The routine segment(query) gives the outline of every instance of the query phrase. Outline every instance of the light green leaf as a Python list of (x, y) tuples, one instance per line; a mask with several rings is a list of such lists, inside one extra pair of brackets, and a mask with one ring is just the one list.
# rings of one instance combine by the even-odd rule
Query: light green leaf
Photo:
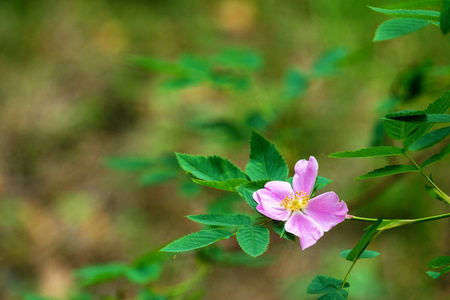
[(429, 262), (428, 265), (431, 268), (438, 268), (443, 267), (449, 265), (450, 265), (450, 256), (448, 256), (444, 255), (436, 258)]
[(248, 183), (249, 183), (249, 181), (245, 179), (238, 178), (236, 179), (231, 179), (224, 181), (207, 181), (195, 179), (192, 179), (195, 183), (213, 188), (221, 190), (232, 191), (236, 191), (236, 188), (243, 184)]
[(263, 61), (260, 55), (256, 52), (248, 50), (240, 49), (226, 49), (213, 57), (213, 61), (214, 63), (224, 67), (240, 70), (247, 70), (252, 71), (260, 69), (263, 64)]
[(163, 183), (168, 182), (176, 178), (178, 174), (175, 170), (152, 170), (141, 175), (139, 181), (141, 185), (146, 186), (157, 185)]
[(203, 214), (201, 215), (190, 215), (186, 216), (191, 220), (202, 224), (222, 226), (233, 226), (252, 225), (252, 219), (246, 215), (236, 214)]
[(374, 41), (382, 41), (397, 38), (413, 32), (423, 28), (432, 23), (426, 20), (414, 18), (402, 18), (400, 19), (394, 19), (388, 20), (382, 23), (377, 29), (375, 34)]
[(138, 284), (145, 284), (149, 282), (159, 278), (160, 273), (161, 269), (161, 265), (159, 264), (153, 264), (151, 265), (143, 266), (131, 268), (128, 268), (125, 273), (125, 275), (130, 282)]
[(402, 18), (411, 18), (428, 20), (433, 21), (438, 21), (440, 18), (440, 12), (432, 10), (412, 9), (386, 9), (368, 6), (371, 9), (378, 12), (395, 17)]
[(245, 169), (245, 171), (252, 181), (265, 180), (277, 180), (286, 181), (289, 170), (284, 159), (279, 152), (276, 146), (261, 135), (255, 131), (252, 131), (250, 142), (250, 159)]
[(237, 230), (236, 237), (238, 242), (243, 251), (249, 255), (255, 257), (260, 255), (264, 253), (267, 248), (269, 244), (269, 236), (270, 236), (268, 228), (260, 225), (244, 225)]
[(212, 229), (208, 230), (203, 230), (190, 234), (172, 242), (165, 247), (159, 250), (165, 252), (181, 252), (188, 251), (204, 247), (212, 244), (222, 239), (227, 239), (234, 234), (225, 230), (217, 229)]
[(186, 172), (190, 172), (196, 177), (203, 180), (208, 181), (225, 181), (231, 179), (248, 179), (244, 172), (231, 162), (227, 159), (216, 156), (197, 156), (186, 154), (176, 153), (177, 159), (180, 165)]
[(440, 272), (430, 271), (425, 272), (432, 278), (434, 279), (438, 279), (440, 277), (441, 273)]
[(109, 168), (122, 171), (139, 171), (147, 169), (154, 166), (154, 161), (148, 158), (140, 157), (122, 157), (110, 157), (106, 158), (105, 163)]
[(257, 202), (253, 199), (253, 193), (258, 190), (264, 188), (264, 185), (269, 181), (265, 180), (261, 180), (263, 181), (257, 181), (241, 185), (236, 190), (239, 194), (239, 195), (243, 197), (249, 205), (250, 207), (256, 211)]
[(358, 177), (355, 179), (363, 179), (393, 175), (408, 172), (417, 172), (419, 171), (416, 166), (410, 165), (390, 165), (385, 167), (377, 169), (366, 174)]
[(441, 30), (443, 34), (447, 34), (450, 30), (450, 0), (443, 0), (443, 2), (441, 10), (440, 24)]
[(450, 144), (441, 150), (441, 152), (430, 157), (422, 163), (421, 168), (425, 168), (427, 166), (431, 164), (439, 161), (446, 157), (449, 153), (450, 155)]
[(366, 248), (372, 240), (373, 237), (377, 231), (378, 227), (381, 223), (384, 217), (380, 217), (375, 223), (370, 226), (359, 241), (346, 257), (347, 260), (352, 261), (353, 261), (359, 257), (359, 256)]
[[(375, 251), (368, 250), (364, 250), (360, 256), (359, 259), (372, 258), (377, 256), (381, 254), (380, 253)], [(350, 248), (349, 250), (345, 250), (340, 253), (340, 256), (344, 258), (347, 258), (348, 254), (352, 251)], [(352, 261), (354, 260), (349, 260)]]
[(404, 153), (403, 149), (397, 147), (387, 146), (377, 146), (379, 147), (374, 147), (361, 149), (353, 151), (338, 152), (330, 154), (329, 156), (331, 157), (340, 158), (353, 158), (372, 157), (389, 156), (400, 155), (404, 155)]
[(294, 100), (302, 95), (305, 91), (307, 87), (308, 81), (305, 75), (298, 71), (293, 69), (290, 69), (285, 76), (284, 83), (284, 97), (288, 100)]
[(444, 139), (449, 135), (450, 135), (450, 127), (445, 127), (428, 133), (424, 135), (418, 139), (413, 143), (410, 145), (409, 150), (413, 151), (417, 151), (426, 149), (438, 143)]
[(118, 278), (124, 275), (128, 269), (127, 265), (120, 263), (111, 263), (107, 264), (86, 267), (75, 270), (75, 277), (79, 280), (80, 284), (84, 286), (91, 285), (113, 280)]
[[(340, 291), (345, 291), (341, 289), (343, 282), (344, 281), (331, 277), (330, 277), (323, 275), (317, 275), (310, 284), (309, 284), (307, 289), (307, 293), (312, 294), (321, 294), (331, 292), (333, 292), (337, 290)], [(349, 287), (349, 285), (346, 281), (344, 288)]]

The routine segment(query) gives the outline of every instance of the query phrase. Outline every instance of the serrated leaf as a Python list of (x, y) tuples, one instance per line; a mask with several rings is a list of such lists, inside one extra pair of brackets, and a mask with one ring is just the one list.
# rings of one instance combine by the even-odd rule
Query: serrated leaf
[(400, 19), (394, 19), (388, 20), (384, 22), (377, 28), (374, 39), (375, 42), (387, 40), (397, 38), (408, 34), (421, 29), (432, 23), (426, 20), (414, 18), (402, 18)]
[(406, 119), (409, 118), (425, 116), (426, 114), (426, 112), (422, 110), (402, 110), (404, 111), (399, 111), (385, 115), (385, 118), (399, 119), (402, 118)]
[(250, 142), (250, 159), (245, 169), (246, 173), (252, 181), (265, 180), (277, 180), (286, 181), (289, 170), (285, 161), (274, 144), (270, 142), (257, 132), (252, 131)]
[(297, 70), (291, 69), (292, 70), (288, 70), (284, 80), (284, 97), (288, 100), (294, 100), (302, 95), (305, 91), (307, 87), (308, 81), (306, 76)]
[(212, 229), (208, 230), (203, 230), (190, 234), (172, 242), (159, 251), (168, 252), (181, 252), (188, 251), (204, 247), (212, 244), (222, 239), (227, 239), (234, 234), (225, 230), (217, 229)]
[(407, 137), (413, 133), (419, 126), (419, 125), (403, 122), (396, 120), (388, 119), (384, 119), (382, 124), (383, 128), (383, 129), (388, 136), (396, 140), (401, 140)]
[(231, 179), (247, 179), (245, 173), (234, 164), (227, 159), (217, 156), (198, 156), (186, 154), (176, 153), (176, 156), (180, 166), (187, 172), (192, 173), (196, 177), (203, 180), (208, 181), (225, 181)]
[(236, 237), (238, 242), (243, 251), (249, 255), (255, 257), (260, 255), (264, 253), (267, 248), (269, 244), (269, 236), (270, 236), (268, 228), (260, 225), (244, 225), (237, 230)]
[(346, 290), (340, 289), (336, 289), (336, 290), (329, 292), (321, 296), (318, 300), (346, 300), (348, 296), (348, 292)]
[(106, 158), (105, 163), (108, 167), (116, 170), (125, 171), (139, 171), (144, 170), (153, 166), (154, 165), (154, 161), (148, 158), (140, 157), (122, 157), (118, 156), (120, 157), (110, 157)]
[(443, 267), (449, 265), (450, 265), (450, 256), (448, 256), (444, 255), (436, 258), (429, 262), (428, 265), (431, 268), (438, 268)]
[(441, 9), (440, 24), (441, 30), (443, 34), (447, 34), (450, 30), (450, 0), (443, 0), (442, 8)]
[(367, 148), (351, 151), (338, 152), (330, 154), (329, 157), (340, 158), (353, 158), (374, 157), (387, 156), (404, 155), (403, 149), (397, 147), (389, 146), (380, 146), (376, 147)]
[(444, 139), (449, 135), (450, 135), (450, 127), (445, 127), (428, 133), (419, 138), (409, 146), (409, 150), (413, 151), (417, 151), (426, 149), (438, 143)]
[(432, 10), (412, 9), (386, 9), (368, 6), (371, 9), (378, 12), (395, 17), (402, 18), (411, 18), (428, 20), (433, 21), (437, 21), (439, 20), (441, 15), (440, 12)]
[[(380, 253), (375, 251), (368, 250), (364, 250), (360, 256), (359, 259), (372, 258), (377, 256), (381, 254)], [(345, 250), (340, 253), (340, 256), (344, 258), (347, 258), (348, 254), (352, 251), (350, 248), (349, 250)], [(352, 261), (351, 259), (350, 261)]]
[(377, 169), (366, 174), (358, 177), (355, 179), (366, 179), (370, 178), (386, 176), (398, 174), (408, 172), (419, 172), (419, 170), (416, 166), (412, 165), (390, 165), (385, 167)]
[[(312, 294), (320, 294), (337, 291), (344, 291), (341, 288), (343, 281), (332, 277), (330, 277), (323, 275), (317, 275), (308, 286), (307, 291), (307, 293)], [(346, 282), (344, 286), (344, 288), (351, 286)]]
[(421, 168), (425, 168), (427, 166), (431, 164), (439, 161), (446, 157), (449, 153), (450, 155), (450, 144), (441, 150), (441, 152), (430, 157), (422, 163)]
[(185, 216), (193, 221), (203, 224), (211, 225), (224, 226), (233, 226), (252, 225), (252, 219), (246, 215), (236, 214), (204, 214), (200, 215), (191, 215)]
[(272, 227), (273, 230), (282, 237), (286, 239), (291, 241), (295, 241), (296, 240), (296, 236), (293, 234), (285, 231), (284, 227), (286, 222), (274, 220), (271, 220), (270, 223)]
[(378, 227), (381, 223), (383, 221), (383, 217), (380, 217), (375, 223), (370, 226), (359, 241), (346, 257), (346, 260), (353, 261), (358, 258), (360, 254), (364, 251), (371, 241), (373, 237), (377, 231)]
[(75, 277), (79, 280), (80, 284), (84, 286), (91, 285), (113, 280), (118, 278), (124, 275), (128, 269), (127, 265), (120, 263), (111, 263), (107, 264), (86, 267), (75, 270)]
[(264, 188), (264, 185), (269, 181), (265, 180), (261, 180), (263, 181), (258, 181), (252, 182), (245, 184), (242, 185), (237, 188), (236, 189), (236, 190), (242, 198), (243, 197), (249, 206), (256, 211), (257, 202), (253, 199), (253, 193), (258, 190)]
[(250, 182), (246, 179), (242, 179), (238, 178), (239, 179), (231, 179), (224, 181), (209, 181), (194, 179), (192, 179), (195, 183), (213, 188), (221, 190), (232, 191), (236, 191), (236, 188), (243, 184), (248, 183)]

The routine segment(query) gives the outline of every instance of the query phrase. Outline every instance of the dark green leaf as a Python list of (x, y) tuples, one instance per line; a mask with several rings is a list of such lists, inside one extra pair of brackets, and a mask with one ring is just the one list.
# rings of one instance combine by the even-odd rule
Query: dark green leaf
[(108, 167), (116, 170), (125, 171), (139, 171), (147, 169), (153, 166), (154, 165), (154, 161), (149, 159), (150, 158), (138, 157), (108, 157), (105, 161), (105, 163)]
[(351, 158), (372, 157), (389, 156), (400, 155), (404, 155), (404, 153), (403, 149), (397, 147), (387, 146), (377, 146), (379, 147), (374, 147), (361, 149), (353, 151), (349, 151), (333, 153), (329, 155), (330, 157), (341, 158)]
[(296, 236), (293, 234), (285, 231), (284, 224), (285, 226), (285, 222), (281, 221), (273, 220), (272, 219), (270, 223), (271, 225), (273, 230), (282, 237), (288, 240), (294, 241), (296, 240)]
[(207, 181), (225, 181), (231, 179), (247, 179), (247, 177), (242, 170), (228, 160), (217, 156), (197, 156), (186, 154), (176, 153), (177, 158), (180, 166), (187, 172), (191, 173), (198, 178)]
[(442, 8), (441, 9), (440, 24), (441, 30), (443, 34), (447, 34), (450, 30), (450, 0), (443, 0)]
[(341, 289), (337, 289), (333, 291), (331, 291), (325, 294), (318, 298), (318, 300), (346, 300), (348, 296), (348, 292), (345, 290)]
[(450, 115), (448, 114), (425, 114), (415, 115), (399, 116), (395, 116), (395, 112), (394, 114), (386, 115), (384, 119), (391, 119), (403, 122), (416, 123), (414, 124), (429, 123), (446, 123), (450, 122)]
[(377, 231), (378, 226), (380, 225), (384, 217), (380, 217), (375, 223), (370, 226), (359, 241), (346, 257), (347, 260), (352, 261), (353, 261), (359, 257), (359, 256), (366, 248), (372, 240), (373, 237)]
[(384, 119), (382, 124), (383, 128), (383, 129), (388, 136), (392, 138), (397, 140), (401, 140), (407, 137), (413, 133), (413, 132), (420, 126), (415, 124), (403, 122), (396, 120), (388, 119)]
[(409, 150), (413, 151), (417, 151), (426, 149), (438, 143), (444, 139), (449, 135), (450, 135), (450, 127), (445, 127), (428, 133), (419, 138), (414, 142), (410, 145)]
[[(360, 256), (359, 259), (370, 258), (376, 257), (376, 256), (380, 255), (380, 253), (375, 251), (365, 250), (364, 250)], [(348, 254), (352, 251), (350, 248), (349, 250), (345, 250), (340, 253), (340, 256), (344, 258), (347, 258)], [(350, 261), (352, 261), (351, 259)]]
[(284, 95), (287, 100), (294, 100), (302, 95), (305, 91), (307, 87), (308, 81), (305, 75), (296, 70), (290, 69), (292, 70), (288, 70), (287, 74), (285, 75), (284, 84)]
[(232, 191), (236, 191), (236, 188), (243, 184), (248, 183), (249, 183), (249, 181), (245, 179), (237, 178), (239, 179), (231, 179), (224, 181), (206, 181), (202, 180), (194, 179), (193, 180), (195, 183), (213, 188), (221, 190)]
[(277, 180), (286, 181), (289, 171), (285, 161), (274, 144), (270, 142), (257, 132), (252, 131), (250, 142), (250, 159), (245, 169), (245, 171), (252, 181), (265, 180)]
[(190, 215), (186, 216), (191, 220), (202, 224), (222, 226), (233, 226), (252, 225), (252, 219), (246, 215), (236, 214), (203, 214), (201, 215)]
[(370, 8), (375, 11), (388, 15), (395, 17), (402, 18), (411, 18), (428, 20), (433, 21), (438, 21), (440, 17), (440, 12), (432, 10), (425, 10), (419, 9), (421, 10), (411, 9), (386, 9), (368, 6)]
[(449, 265), (450, 265), (450, 256), (442, 256), (438, 257), (429, 262), (428, 265), (431, 268), (438, 268), (443, 267)]
[(222, 239), (227, 239), (234, 234), (225, 230), (217, 229), (212, 229), (208, 230), (203, 230), (190, 234), (179, 239), (169, 244), (160, 251), (167, 252), (181, 252), (188, 251), (204, 247), (214, 243)]
[(257, 202), (253, 199), (253, 193), (258, 190), (264, 188), (264, 186), (267, 182), (267, 180), (263, 180), (261, 181), (257, 181), (249, 183), (239, 186), (236, 190), (246, 201), (249, 205), (250, 207), (256, 211)]
[[(307, 293), (312, 294), (320, 294), (337, 291), (341, 292), (342, 291), (341, 287), (343, 283), (343, 281), (332, 277), (328, 277), (323, 275), (317, 275), (310, 284), (309, 284), (307, 289)], [(349, 285), (346, 281), (344, 288), (349, 287)]]
[(124, 264), (120, 263), (111, 263), (108, 264), (93, 266), (77, 269), (75, 272), (75, 276), (83, 286), (96, 284), (116, 279), (122, 276), (127, 272), (128, 266)]
[(397, 38), (413, 32), (423, 28), (432, 23), (426, 20), (414, 18), (402, 18), (400, 19), (394, 19), (388, 20), (382, 23), (377, 29), (375, 34), (374, 41), (382, 41)]
[[(312, 192), (312, 196), (311, 197), (319, 190), (323, 188), (327, 185), (333, 181), (329, 179), (321, 176), (318, 176), (316, 179), (316, 181)], [(291, 184), (293, 183), (291, 182), (290, 182)]]
[(401, 120), (401, 118), (408, 120), (408, 118), (420, 117), (424, 117), (426, 114), (426, 112), (425, 111), (417, 110), (402, 110), (404, 111), (399, 111), (385, 115), (385, 118), (388, 118)]
[(249, 255), (255, 257), (260, 255), (264, 253), (267, 248), (269, 244), (269, 231), (266, 227), (259, 225), (244, 225), (237, 230), (236, 237), (238, 242), (243, 251)]
[(377, 169), (366, 174), (358, 177), (355, 179), (363, 179), (393, 175), (408, 172), (418, 172), (419, 170), (413, 165), (390, 165), (379, 169)]
[(426, 184), (425, 189), (430, 196), (435, 199), (446, 202), (446, 200), (439, 191), (438, 191), (433, 187), (427, 186)]

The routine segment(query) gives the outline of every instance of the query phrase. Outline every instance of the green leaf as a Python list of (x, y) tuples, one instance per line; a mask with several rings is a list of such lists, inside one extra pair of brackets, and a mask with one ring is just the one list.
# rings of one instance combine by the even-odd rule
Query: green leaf
[[(439, 98), (428, 106), (424, 111), (428, 114), (442, 114), (446, 112), (450, 107), (450, 91), (447, 91), (443, 96)], [(413, 133), (405, 138), (404, 144), (404, 148), (407, 149), (412, 143), (425, 134), (433, 127), (433, 123), (426, 123), (420, 125), (415, 129)], [(417, 126), (416, 124), (412, 126)]]
[(415, 115), (399, 116), (395, 116), (395, 114), (391, 114), (387, 115), (382, 119), (391, 119), (403, 122), (416, 123), (416, 124), (429, 123), (446, 123), (450, 122), (450, 115), (448, 114), (430, 114), (423, 113)]
[(426, 112), (422, 110), (402, 110), (404, 111), (399, 111), (385, 115), (385, 118), (397, 119), (401, 120), (401, 118), (404, 118), (406, 120), (408, 120), (408, 118), (419, 117), (425, 116), (426, 114)]
[(370, 226), (359, 241), (346, 257), (346, 260), (353, 261), (359, 257), (359, 256), (366, 248), (372, 240), (373, 237), (377, 231), (378, 226), (380, 225), (384, 217), (380, 217), (375, 223)]
[(173, 170), (151, 170), (153, 171), (146, 172), (142, 174), (139, 180), (140, 184), (144, 186), (149, 186), (156, 185), (174, 180), (177, 176), (177, 171)]
[(408, 34), (423, 28), (432, 23), (426, 20), (414, 18), (402, 18), (400, 19), (394, 19), (388, 20), (384, 22), (377, 28), (373, 42), (374, 41), (382, 41), (397, 38)]
[(429, 262), (428, 265), (431, 268), (438, 268), (443, 267), (449, 265), (450, 265), (450, 256), (442, 256), (438, 257)]
[(120, 263), (111, 263), (107, 264), (86, 267), (75, 270), (75, 277), (79, 279), (80, 284), (84, 286), (91, 285), (113, 280), (125, 275), (128, 268), (128, 266), (124, 264)]
[(149, 290), (147, 289), (142, 289), (138, 294), (136, 300), (164, 300), (168, 299), (166, 297), (155, 294)]
[[(375, 251), (368, 250), (364, 250), (360, 256), (359, 259), (370, 258), (376, 257), (376, 256), (380, 255), (380, 253)], [(352, 251), (350, 248), (349, 250), (345, 250), (340, 253), (340, 256), (344, 258), (347, 258), (348, 254)], [(352, 261), (351, 259), (350, 261)]]
[(440, 24), (441, 30), (443, 34), (447, 34), (450, 30), (450, 0), (443, 0), (442, 8), (441, 9)]
[(439, 161), (446, 157), (449, 153), (450, 155), (450, 144), (441, 150), (441, 152), (430, 157), (422, 163), (421, 168), (425, 168), (427, 166), (431, 164)]
[(239, 186), (236, 190), (239, 194), (241, 196), (244, 198), (249, 206), (256, 211), (257, 202), (253, 199), (253, 193), (258, 190), (264, 188), (264, 186), (267, 182), (267, 180), (261, 180), (263, 181), (258, 181), (252, 182)]
[(438, 21), (440, 18), (440, 12), (432, 10), (425, 10), (419, 9), (421, 10), (413, 9), (386, 9), (368, 6), (371, 9), (378, 12), (395, 17), (402, 18), (411, 18), (428, 20), (433, 21)]
[(57, 300), (54, 298), (44, 297), (32, 294), (26, 294), (23, 299), (26, 300)]
[[(345, 292), (341, 287), (343, 283), (343, 281), (332, 277), (330, 277), (323, 275), (317, 275), (310, 284), (309, 284), (307, 289), (307, 293), (312, 294), (321, 294), (325, 293), (338, 291), (339, 292)], [(349, 285), (346, 281), (344, 288), (349, 287)], [(345, 299), (347, 298), (343, 298), (341, 299)], [(339, 299), (341, 298), (336, 298)]]
[(353, 158), (372, 157), (389, 156), (400, 155), (404, 155), (404, 153), (403, 149), (397, 147), (387, 146), (377, 146), (379, 147), (374, 147), (361, 149), (353, 151), (338, 152), (330, 154), (329, 156), (331, 157), (340, 158)]
[(231, 179), (224, 181), (207, 181), (195, 179), (192, 179), (195, 183), (213, 188), (221, 190), (232, 191), (236, 191), (236, 188), (243, 184), (248, 183), (249, 183), (249, 181), (245, 179), (238, 178), (236, 179)]
[(122, 171), (139, 171), (147, 169), (153, 166), (154, 165), (154, 161), (150, 160), (149, 158), (139, 157), (110, 157), (106, 158), (105, 163), (109, 168)]
[(327, 185), (333, 181), (329, 179), (321, 176), (318, 176), (315, 183), (312, 194), (313, 195), (319, 190), (323, 188)]
[(236, 214), (203, 214), (201, 215), (190, 215), (186, 216), (191, 220), (202, 224), (222, 226), (233, 226), (252, 225), (252, 219), (246, 215)]
[(438, 200), (446, 202), (446, 200), (439, 191), (438, 191), (433, 187), (425, 185), (425, 189), (428, 194), (433, 198)]
[(282, 221), (272, 220), (271, 219), (270, 223), (273, 230), (282, 237), (286, 239), (291, 241), (295, 241), (296, 240), (296, 236), (293, 234), (285, 231), (284, 225), (285, 227), (285, 222)]
[(243, 251), (249, 255), (255, 257), (260, 255), (264, 253), (267, 248), (269, 244), (269, 236), (270, 236), (268, 228), (260, 225), (244, 225), (237, 230), (236, 237), (238, 242)]
[(145, 284), (149, 282), (159, 278), (161, 269), (161, 265), (159, 264), (154, 264), (150, 265), (130, 268), (126, 270), (125, 275), (130, 282), (138, 284)]
[(234, 234), (225, 230), (217, 229), (212, 229), (208, 230), (203, 230), (190, 234), (172, 242), (162, 249), (160, 251), (167, 252), (181, 252), (188, 251), (204, 247), (212, 244), (222, 239), (227, 239)]
[(288, 70), (287, 74), (285, 75), (284, 84), (284, 97), (288, 100), (294, 100), (302, 95), (305, 91), (307, 87), (308, 83), (307, 77), (303, 74), (297, 70), (291, 69), (292, 70)]
[(326, 52), (320, 56), (314, 64), (312, 71), (313, 76), (327, 76), (334, 75), (338, 73), (343, 61), (347, 56), (347, 51), (343, 48), (337, 48)]
[(241, 70), (245, 70), (252, 71), (260, 69), (262, 67), (263, 63), (261, 56), (257, 52), (241, 49), (226, 49), (213, 57), (213, 62), (222, 66), (234, 69)]
[(383, 129), (388, 136), (396, 140), (401, 140), (412, 134), (419, 126), (419, 125), (403, 122), (396, 120), (388, 119), (384, 119), (382, 124), (383, 128)]
[(255, 131), (252, 131), (250, 142), (250, 159), (245, 169), (246, 173), (252, 181), (265, 180), (277, 180), (286, 181), (289, 170), (285, 161), (274, 144), (270, 142), (261, 135)]
[(417, 151), (426, 149), (438, 143), (444, 139), (449, 135), (450, 135), (450, 127), (445, 127), (428, 133), (419, 138), (409, 146), (409, 150), (413, 151)]
[(227, 159), (216, 156), (197, 156), (186, 154), (176, 153), (177, 159), (181, 168), (187, 172), (191, 173), (196, 177), (203, 180), (208, 181), (225, 181), (231, 179), (248, 179), (244, 172), (231, 162)]
[(412, 165), (390, 165), (385, 167), (377, 169), (366, 174), (358, 177), (355, 179), (363, 179), (393, 175), (408, 172), (418, 172), (419, 170), (416, 166)]
[(432, 278), (434, 279), (438, 279), (440, 277), (441, 273), (442, 272), (429, 271), (425, 272)]

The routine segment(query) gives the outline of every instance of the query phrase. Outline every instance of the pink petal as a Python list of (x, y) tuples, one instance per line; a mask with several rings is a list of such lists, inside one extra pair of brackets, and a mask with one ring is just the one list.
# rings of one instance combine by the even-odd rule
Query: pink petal
[(256, 208), (259, 212), (263, 214), (272, 219), (285, 221), (289, 218), (290, 212), (280, 205), (281, 200), (277, 197), (270, 191), (266, 189), (261, 189), (253, 193), (253, 199), (259, 204)]
[(311, 199), (310, 200), (307, 207), (302, 211), (312, 219), (319, 224), (323, 231), (327, 232), (334, 226), (341, 222), (345, 220), (348, 210), (347, 206), (345, 202), (339, 200), (338, 196), (333, 192), (327, 192)]
[(285, 224), (285, 229), (286, 231), (298, 236), (299, 238), (302, 249), (303, 250), (315, 244), (318, 239), (323, 236), (324, 233), (320, 226), (312, 219), (298, 210), (294, 212)]
[(295, 166), (295, 173), (293, 179), (293, 187), (295, 192), (304, 192), (310, 195), (312, 191), (317, 177), (318, 171), (318, 163), (314, 157), (310, 155), (309, 161), (303, 159), (297, 162)]
[(294, 192), (290, 183), (281, 181), (270, 181), (265, 184), (265, 189), (270, 191), (275, 197), (281, 201), (285, 199), (286, 196), (291, 196)]

